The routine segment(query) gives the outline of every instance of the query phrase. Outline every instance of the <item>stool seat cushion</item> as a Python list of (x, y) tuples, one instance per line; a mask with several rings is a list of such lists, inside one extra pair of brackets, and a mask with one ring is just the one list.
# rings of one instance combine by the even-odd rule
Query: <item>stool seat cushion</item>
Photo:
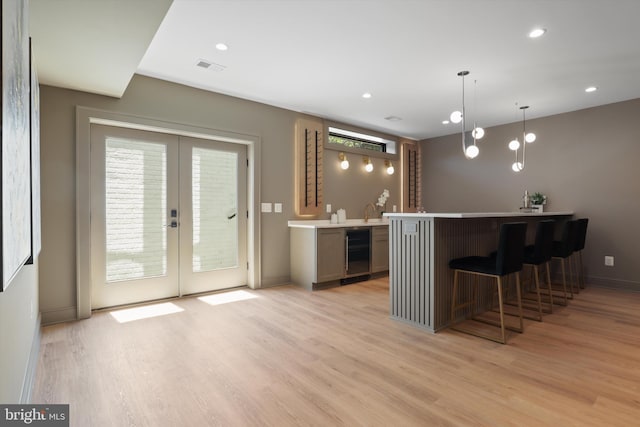
[(475, 272), (493, 275), (500, 275), (497, 270), (496, 258), (494, 257), (470, 256), (466, 257), (454, 259), (449, 262), (449, 268)]
[(569, 244), (565, 241), (554, 241), (553, 243), (552, 256), (560, 258), (566, 258), (571, 255), (573, 251)]
[(550, 257), (546, 257), (545, 255), (537, 254), (535, 252), (535, 245), (527, 245), (524, 250), (524, 254), (523, 263), (531, 265), (539, 265), (544, 263), (548, 261)]

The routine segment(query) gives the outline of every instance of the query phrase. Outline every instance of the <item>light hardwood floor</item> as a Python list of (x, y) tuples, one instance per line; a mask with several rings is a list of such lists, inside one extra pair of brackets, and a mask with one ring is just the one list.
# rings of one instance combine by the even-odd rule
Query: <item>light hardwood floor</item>
[(628, 426), (640, 423), (640, 294), (589, 287), (565, 307), (557, 309), (541, 323), (526, 321), (524, 334), (511, 337), (507, 346), (449, 330), (433, 334), (390, 319), (387, 278), (312, 293), (293, 286), (243, 292), (256, 298), (212, 306), (195, 297), (172, 301), (182, 312), (119, 324), (109, 312), (96, 312), (90, 320), (44, 327), (33, 403), (69, 403), (72, 426), (284, 426), (299, 425), (398, 426), (473, 425), (496, 426)]

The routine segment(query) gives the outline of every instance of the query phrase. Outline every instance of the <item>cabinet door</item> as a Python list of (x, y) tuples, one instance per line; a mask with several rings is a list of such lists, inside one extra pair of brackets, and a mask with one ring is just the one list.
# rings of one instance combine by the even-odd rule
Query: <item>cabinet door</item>
[(388, 227), (384, 226), (372, 227), (371, 270), (372, 273), (388, 271), (389, 267), (389, 242)]
[(330, 229), (317, 229), (317, 283), (343, 278), (345, 274), (345, 237), (343, 228)]

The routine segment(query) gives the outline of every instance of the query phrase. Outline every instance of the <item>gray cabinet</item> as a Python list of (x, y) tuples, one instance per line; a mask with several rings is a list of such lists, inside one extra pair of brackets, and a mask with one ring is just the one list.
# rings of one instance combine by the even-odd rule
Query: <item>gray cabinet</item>
[(318, 229), (317, 232), (317, 283), (340, 279), (344, 277), (346, 268), (345, 265), (345, 230), (342, 228), (331, 228), (327, 229)]
[[(389, 267), (388, 226), (381, 226), (309, 227), (290, 227), (290, 258), (291, 280), (294, 284), (312, 290), (339, 285), (341, 281), (376, 273), (387, 272)], [(362, 230), (366, 230), (366, 242), (362, 241)], [(351, 239), (346, 238), (349, 232)]]
[(371, 273), (375, 273), (384, 272), (389, 270), (389, 236), (388, 227), (372, 227), (371, 242)]

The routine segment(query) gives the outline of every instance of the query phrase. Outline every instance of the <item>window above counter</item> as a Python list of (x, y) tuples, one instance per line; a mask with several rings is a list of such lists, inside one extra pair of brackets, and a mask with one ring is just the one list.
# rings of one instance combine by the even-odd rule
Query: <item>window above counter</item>
[(325, 131), (324, 148), (330, 150), (392, 160), (397, 160), (400, 146), (399, 138), (386, 134), (345, 124), (325, 121)]

